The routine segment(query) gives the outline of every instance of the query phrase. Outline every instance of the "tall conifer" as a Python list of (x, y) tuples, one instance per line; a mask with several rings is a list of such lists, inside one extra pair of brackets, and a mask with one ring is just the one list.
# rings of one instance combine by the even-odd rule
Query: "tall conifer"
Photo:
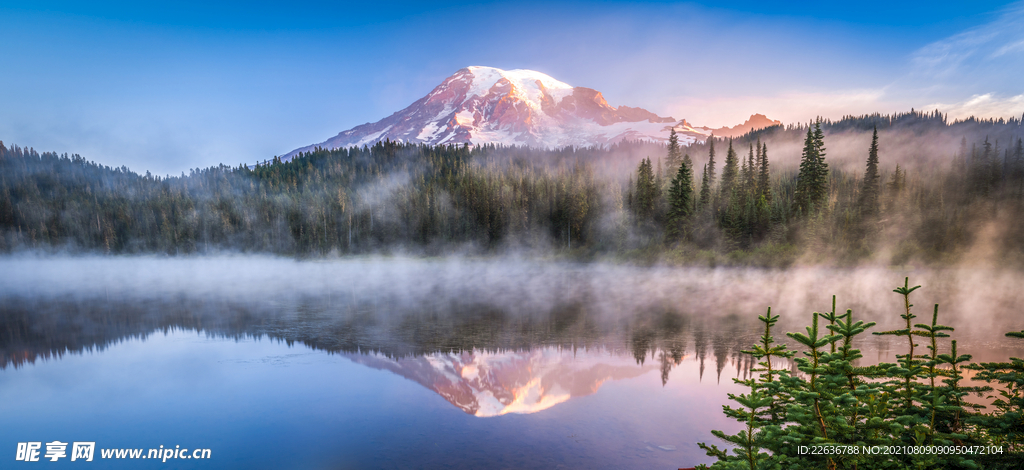
[(716, 177), (715, 166), (715, 160), (714, 135), (708, 138), (709, 146), (709, 160), (706, 167), (706, 180), (708, 181), (709, 187), (713, 189), (715, 183)]
[(817, 192), (816, 197), (818, 201), (822, 201), (828, 196), (828, 186), (829, 174), (828, 165), (825, 161), (826, 149), (824, 143), (824, 139), (820, 118), (815, 125), (814, 138), (815, 154), (817, 161), (816, 170), (817, 168)]
[(767, 148), (766, 143), (761, 145), (761, 149), (759, 153), (760, 157), (760, 162), (758, 166), (759, 171), (758, 176), (757, 191), (759, 195), (765, 197), (767, 202), (771, 202), (770, 176)]
[(674, 174), (682, 163), (682, 157), (677, 134), (674, 128), (671, 128), (667, 149), (668, 153), (666, 161), (669, 174)]
[(739, 164), (737, 156), (732, 144), (732, 140), (730, 139), (725, 162), (722, 174), (722, 181), (720, 187), (722, 201), (728, 201), (736, 185), (739, 175)]
[(667, 232), (670, 238), (678, 238), (684, 231), (684, 226), (692, 211), (693, 189), (692, 172), (688, 163), (682, 161), (675, 176), (672, 180), (669, 192), (669, 212)]
[[(749, 150), (747, 162), (745, 164), (746, 170), (744, 173), (744, 192), (749, 193), (754, 193), (756, 190), (756, 166), (759, 159), (755, 160), (755, 153), (753, 144), (751, 144)], [(758, 140), (758, 147), (757, 152), (759, 158), (760, 150), (760, 144)]]
[(863, 215), (872, 215), (876, 214), (878, 210), (879, 192), (879, 183), (880, 177), (878, 169), (878, 136), (877, 127), (874, 130), (871, 144), (869, 148), (869, 152), (863, 184), (859, 197), (858, 205)]
[(823, 135), (819, 121), (815, 122), (814, 131), (809, 127), (806, 135), (795, 194), (796, 204), (805, 211), (818, 206), (826, 199), (828, 188), (828, 167), (824, 159), (825, 151)]
[(637, 207), (636, 212), (642, 218), (649, 218), (653, 215), (657, 197), (657, 183), (650, 158), (649, 157), (642, 160), (638, 168), (636, 184), (636, 195)]
[(700, 205), (703, 207), (708, 205), (710, 202), (711, 194), (711, 190), (708, 173), (708, 166), (709, 165), (705, 164), (703, 170), (702, 180), (700, 193), (699, 198)]

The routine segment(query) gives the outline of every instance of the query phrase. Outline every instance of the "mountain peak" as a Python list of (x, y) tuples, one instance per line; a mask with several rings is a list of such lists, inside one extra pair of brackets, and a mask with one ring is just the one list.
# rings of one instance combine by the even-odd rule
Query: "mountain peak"
[(495, 83), (502, 79), (512, 82), (517, 88), (524, 90), (537, 88), (549, 91), (564, 90), (571, 92), (572, 86), (557, 80), (546, 74), (536, 71), (525, 69), (519, 69), (506, 71), (498, 68), (482, 66), (470, 66), (455, 73), (452, 77), (458, 76), (462, 73), (467, 72), (472, 75), (474, 84), (478, 83), (484, 86)]
[(757, 113), (752, 115), (742, 124), (731, 127), (724, 127), (717, 129), (711, 129), (716, 137), (738, 137), (751, 131), (761, 129), (772, 126), (781, 124), (781, 121), (768, 119), (765, 115)]
[(482, 144), (491, 143), (548, 147), (605, 145), (627, 140), (665, 140), (674, 121), (672, 117), (662, 117), (644, 109), (625, 106), (612, 107), (598, 90), (582, 87), (574, 87), (540, 72), (526, 69), (506, 70), (483, 66), (470, 66), (457, 71), (425, 96), (406, 108), (375, 123), (368, 123), (340, 133), (327, 141), (295, 150), (286, 155), (285, 159), (316, 147), (332, 149), (341, 147), (371, 145), (384, 139), (433, 145), (446, 144)]

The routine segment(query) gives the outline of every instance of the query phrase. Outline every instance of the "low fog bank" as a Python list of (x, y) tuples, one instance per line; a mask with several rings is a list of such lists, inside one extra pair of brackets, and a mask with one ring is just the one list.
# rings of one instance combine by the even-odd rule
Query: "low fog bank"
[(27, 255), (0, 257), (0, 299), (138, 302), (167, 299), (210, 299), (216, 301), (277, 304), (315, 299), (340, 305), (378, 304), (409, 312), (429, 306), (432, 311), (443, 310), (445, 305), (482, 305), (525, 316), (550, 310), (553, 305), (582, 304), (592, 318), (615, 322), (644, 311), (675, 310), (696, 319), (755, 318), (770, 306), (788, 324), (799, 326), (809, 322), (811, 311), (829, 312), (833, 293), (837, 298), (837, 312), (852, 308), (856, 317), (877, 322), (883, 329), (899, 326), (903, 300), (891, 291), (909, 277), (911, 284), (923, 286), (911, 298), (921, 322), (929, 321), (934, 303), (940, 304), (940, 322), (957, 328), (957, 332), (999, 335), (1006, 331), (1024, 329), (1016, 306), (1024, 304), (1024, 272), (992, 268), (920, 269), (802, 267), (787, 269), (642, 267), (603, 263), (582, 264), (511, 259), (484, 259), (462, 258), (432, 259), (370, 257), (307, 262), (268, 256), (172, 257), (56, 257)]
[[(941, 303), (939, 323), (954, 327), (961, 353), (973, 354), (976, 361), (997, 361), (1024, 353), (1024, 345), (1003, 333), (1024, 329), (1015, 309), (1022, 302), (1024, 273), (993, 269), (926, 270), (802, 268), (784, 269), (635, 267), (602, 263), (581, 264), (522, 260), (373, 258), (309, 261), (263, 256), (177, 257), (81, 257), (11, 256), (0, 258), (0, 370), (74, 354), (102, 351), (123, 341), (179, 331), (239, 341), (269, 340), (303, 344), (316, 350), (351, 355), (377, 354), (392, 358), (417, 357), (439, 353), (530, 351), (541, 349), (598, 351), (660, 365), (663, 383), (686, 356), (697, 360), (700, 372), (720, 375), (729, 366), (746, 376), (754, 361), (743, 353), (763, 331), (756, 317), (769, 307), (782, 318), (774, 333), (776, 340), (800, 350), (784, 333), (803, 330), (811, 321), (811, 312), (829, 312), (833, 293), (837, 296), (837, 313), (853, 308), (856, 318), (879, 323), (871, 332), (901, 328), (902, 298), (891, 291), (909, 276), (913, 285), (923, 285), (913, 295), (915, 323), (929, 323), (933, 303)], [(868, 362), (892, 361), (906, 339), (865, 335), (856, 342)]]

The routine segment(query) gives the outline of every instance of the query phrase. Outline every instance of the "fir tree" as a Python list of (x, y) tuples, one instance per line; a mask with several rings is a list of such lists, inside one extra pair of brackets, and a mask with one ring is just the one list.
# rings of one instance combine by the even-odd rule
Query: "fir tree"
[[(989, 398), (995, 398), (992, 404), (999, 412), (974, 416), (969, 419), (969, 423), (982, 426), (1001, 445), (1007, 448), (1011, 455), (1016, 454), (1007, 464), (1020, 465), (1020, 453), (1024, 451), (1024, 359), (1011, 357), (1009, 362), (989, 362), (978, 364), (970, 364), (966, 368), (978, 371), (973, 379), (1000, 384), (1002, 388), (997, 395)], [(1024, 331), (1006, 333), (1006, 337), (1024, 339)]]
[(636, 184), (636, 214), (643, 219), (650, 219), (654, 214), (658, 192), (658, 186), (650, 158), (649, 157), (642, 160), (638, 168)]
[(706, 207), (710, 202), (711, 196), (711, 192), (710, 179), (708, 175), (708, 166), (706, 163), (703, 168), (703, 172), (699, 200), (701, 206)]
[(961, 140), (960, 146), (955, 163), (958, 168), (962, 171), (966, 170), (968, 162), (968, 156), (969, 158), (966, 136), (963, 136)]
[(809, 127), (806, 135), (795, 195), (796, 205), (805, 211), (809, 211), (813, 207), (819, 207), (824, 202), (828, 192), (828, 166), (824, 159), (825, 153), (823, 134), (820, 127), (821, 121), (815, 122), (814, 131)]
[(744, 192), (748, 194), (754, 194), (756, 190), (756, 167), (757, 163), (760, 159), (760, 142), (758, 139), (757, 154), (757, 159), (755, 160), (754, 146), (751, 143), (747, 160), (744, 164), (743, 178)]
[(770, 179), (768, 155), (766, 143), (761, 145), (761, 149), (759, 153), (760, 157), (760, 162), (758, 166), (758, 176), (757, 191), (760, 197), (764, 198), (769, 204), (771, 201), (771, 196)]
[(879, 194), (879, 183), (880, 177), (878, 169), (878, 137), (877, 128), (875, 128), (873, 134), (868, 156), (863, 184), (859, 197), (858, 205), (862, 214), (869, 216), (877, 214), (878, 210)]
[(672, 180), (669, 192), (669, 210), (667, 231), (670, 239), (677, 239), (685, 233), (685, 225), (692, 212), (693, 189), (692, 172), (688, 164), (684, 161), (680, 165), (678, 170), (675, 176)]
[(671, 128), (667, 148), (668, 154), (666, 159), (667, 171), (671, 174), (675, 173), (682, 163), (683, 159), (678, 140), (678, 136), (674, 128)]
[[(737, 184), (740, 192), (745, 192), (747, 189), (747, 180), (750, 173), (750, 167), (748, 164), (748, 159), (743, 159), (741, 162)], [(752, 151), (753, 148), (751, 143), (750, 150)]]
[(816, 200), (823, 202), (828, 195), (829, 175), (829, 171), (828, 166), (825, 160), (826, 152), (823, 133), (820, 120), (816, 123), (813, 136), (814, 140), (815, 154), (817, 161), (816, 169), (817, 173), (816, 178), (817, 184), (816, 191), (817, 189)]
[(709, 159), (706, 168), (706, 179), (710, 188), (713, 189), (716, 181), (715, 158), (716, 155), (714, 145), (715, 140), (713, 136), (708, 138), (709, 146)]
[(752, 372), (760, 372), (760, 380), (733, 380), (751, 389), (749, 394), (729, 395), (730, 399), (740, 404), (742, 408), (723, 406), (725, 415), (742, 423), (744, 427), (737, 435), (729, 435), (719, 430), (711, 430), (712, 434), (734, 446), (733, 456), (726, 450), (702, 442), (697, 445), (709, 455), (719, 460), (712, 468), (753, 470), (777, 468), (780, 456), (762, 452), (762, 448), (778, 451), (778, 442), (772, 439), (777, 436), (782, 423), (783, 405), (788, 400), (780, 382), (789, 375), (785, 368), (773, 369), (772, 358), (789, 359), (796, 353), (782, 344), (776, 344), (771, 329), (777, 322), (780, 316), (771, 314), (771, 307), (766, 314), (757, 318), (765, 325), (764, 333), (751, 350), (741, 351), (759, 361)]
[[(787, 333), (794, 342), (804, 347), (803, 357), (793, 358), (800, 375), (772, 366), (771, 358), (791, 358), (793, 352), (775, 344), (770, 331), (779, 317), (768, 314), (758, 318), (766, 325), (760, 343), (744, 353), (758, 360), (760, 379), (733, 380), (751, 391), (747, 394), (728, 396), (743, 407), (723, 406), (724, 414), (746, 425), (738, 434), (711, 433), (736, 447), (731, 452), (699, 442), (698, 446), (719, 460), (711, 468), (750, 470), (792, 468), (855, 469), (938, 468), (958, 469), (999, 468), (1019, 468), (1022, 429), (1021, 412), (1024, 400), (1019, 393), (1024, 361), (962, 366), (971, 356), (958, 354), (955, 341), (950, 354), (939, 354), (939, 342), (952, 328), (938, 324), (938, 305), (929, 324), (914, 324), (909, 297), (915, 289), (907, 281), (894, 291), (902, 295), (906, 328), (878, 333), (907, 338), (908, 354), (898, 356), (900, 364), (855, 365), (863, 356), (853, 345), (856, 338), (876, 323), (853, 320), (852, 310), (837, 316), (834, 297), (830, 313), (813, 313), (811, 325), (804, 333)], [(960, 399), (967, 394), (992, 390), (984, 387), (960, 387), (963, 368), (983, 371), (976, 376), (983, 380), (998, 381), (1007, 388), (996, 403), (1001, 412), (991, 415), (973, 415), (968, 411), (980, 408)], [(890, 454), (850, 452), (807, 453), (807, 446), (845, 447), (908, 446), (962, 447), (955, 452)], [(964, 451), (968, 446), (1003, 444), (1008, 455), (981, 455)], [(930, 354), (914, 354), (914, 337), (927, 339)], [(983, 426), (964, 433), (966, 416), (968, 425)], [(827, 321), (825, 334), (819, 326), (819, 319)], [(1024, 338), (1024, 332), (1007, 334)], [(939, 369), (940, 364), (952, 365), (946, 370)], [(939, 384), (936, 378), (947, 378)]]
[(891, 176), (890, 181), (888, 184), (888, 189), (892, 197), (898, 196), (902, 191), (905, 185), (905, 179), (906, 175), (905, 171), (897, 164), (894, 172)]
[(728, 202), (736, 186), (739, 175), (739, 164), (737, 156), (732, 144), (732, 140), (730, 139), (724, 168), (722, 174), (722, 181), (720, 187), (721, 200)]
[(794, 196), (796, 206), (808, 210), (811, 202), (812, 186), (814, 183), (813, 178), (816, 173), (815, 166), (817, 161), (814, 155), (813, 136), (811, 128), (809, 126), (804, 141), (804, 146)]

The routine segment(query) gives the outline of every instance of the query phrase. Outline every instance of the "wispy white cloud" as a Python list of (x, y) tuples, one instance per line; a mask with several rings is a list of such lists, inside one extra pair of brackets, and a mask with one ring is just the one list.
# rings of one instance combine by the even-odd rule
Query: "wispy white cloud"
[(992, 59), (999, 57), (1008, 53), (1019, 52), (1024, 52), (1024, 40), (1021, 40), (1014, 43), (1008, 44), (1001, 47), (991, 55)]
[(1024, 115), (1024, 94), (1006, 97), (997, 96), (991, 93), (975, 95), (964, 101), (951, 103), (934, 103), (927, 105), (924, 109), (939, 109), (948, 114), (950, 119), (963, 119), (971, 116), (980, 117), (1007, 117)]
[(911, 63), (914, 70), (913, 74), (928, 75), (935, 77), (946, 77), (961, 71), (968, 60), (980, 57), (979, 50), (990, 44), (999, 37), (998, 32), (988, 31), (971, 30), (928, 45), (922, 48), (911, 57)]
[[(1019, 116), (1024, 112), (1024, 83), (1021, 73), (1024, 69), (1024, 0), (997, 12), (991, 21), (925, 45), (903, 56), (904, 69), (898, 66), (899, 58), (891, 58), (892, 63), (872, 75), (881, 79), (873, 83), (863, 81), (861, 86), (831, 81), (816, 73), (809, 83), (805, 75), (779, 66), (768, 68), (774, 74), (788, 79), (775, 83), (767, 90), (763, 88), (737, 96), (733, 90), (746, 88), (742, 86), (710, 86), (711, 91), (700, 96), (676, 96), (665, 109), (675, 117), (684, 117), (697, 125), (736, 125), (756, 111), (787, 123), (805, 121), (820, 116), (832, 118), (877, 112), (890, 113), (918, 109), (939, 109), (954, 118), (973, 116), (985, 118)], [(853, 63), (866, 65), (841, 56), (832, 65), (837, 69), (847, 71)], [(833, 83), (834, 89), (822, 88), (821, 83)], [(884, 77), (887, 69), (892, 75)]]
[[(1024, 91), (1024, 82), (1021, 77), (1021, 72), (1024, 68), (1024, 2), (1018, 2), (1005, 9), (999, 17), (990, 22), (926, 45), (914, 53), (910, 59), (911, 71), (899, 84), (900, 88), (908, 90), (916, 89), (931, 97), (933, 101), (968, 103), (978, 97), (992, 95), (988, 99), (994, 102), (1003, 97), (1012, 97)], [(974, 96), (969, 100), (963, 96), (968, 93)]]
[(737, 124), (755, 111), (786, 122), (800, 122), (819, 116), (835, 118), (850, 114), (885, 113), (905, 111), (911, 108), (927, 110), (938, 109), (953, 118), (980, 117), (1020, 117), (1024, 112), (1024, 35), (1024, 2), (1019, 2), (1006, 9), (990, 22), (923, 46), (909, 55), (909, 69), (886, 85), (859, 88), (841, 87), (831, 90), (806, 91), (799, 88), (780, 87), (778, 92), (747, 96), (719, 96), (703, 98), (681, 97), (672, 103), (672, 110), (696, 123), (714, 126)]

